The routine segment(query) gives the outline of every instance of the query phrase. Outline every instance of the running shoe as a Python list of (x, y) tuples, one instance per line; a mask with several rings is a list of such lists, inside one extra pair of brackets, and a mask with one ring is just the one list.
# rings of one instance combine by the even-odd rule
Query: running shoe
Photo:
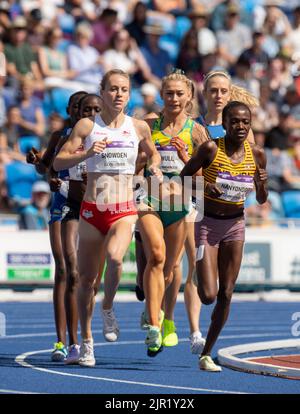
[(145, 340), (145, 344), (147, 345), (147, 355), (150, 357), (154, 357), (160, 352), (163, 350), (162, 341), (162, 336), (159, 327), (149, 325), (148, 330), (147, 336)]
[(96, 362), (94, 355), (93, 342), (93, 340), (86, 340), (81, 343), (79, 360), (78, 361), (80, 366), (92, 367), (95, 366)]
[(205, 340), (206, 339), (202, 338), (202, 335), (200, 331), (197, 331), (190, 335), (189, 340), (190, 338), (190, 346), (192, 354), (201, 354), (204, 348), (205, 344)]
[(103, 325), (103, 334), (107, 342), (115, 342), (118, 338), (119, 333), (119, 329), (118, 325), (113, 309), (107, 310), (102, 309)]
[(78, 364), (80, 355), (80, 347), (78, 344), (74, 344), (68, 347), (68, 354), (66, 360), (65, 359), (65, 364), (71, 365), (72, 364)]
[(137, 299), (142, 302), (143, 302), (145, 298), (144, 292), (137, 284), (135, 287), (135, 291)]
[(51, 357), (51, 361), (54, 362), (63, 362), (66, 358), (68, 354), (67, 350), (65, 346), (62, 342), (57, 342), (59, 343), (54, 343), (54, 349), (52, 352)]
[[(146, 310), (142, 312), (140, 320), (140, 327), (142, 330), (146, 330), (149, 329), (150, 324), (149, 323), (148, 316)], [(164, 319), (164, 311), (162, 310), (160, 310), (159, 321), (160, 328), (161, 330)]]
[(170, 320), (164, 319), (163, 324), (163, 346), (169, 347), (176, 346), (178, 343), (178, 337), (176, 331), (176, 327), (174, 321)]
[(223, 369), (219, 366), (215, 364), (210, 355), (204, 355), (199, 358), (199, 367), (202, 371), (203, 370), (210, 372), (221, 372), (222, 370)]

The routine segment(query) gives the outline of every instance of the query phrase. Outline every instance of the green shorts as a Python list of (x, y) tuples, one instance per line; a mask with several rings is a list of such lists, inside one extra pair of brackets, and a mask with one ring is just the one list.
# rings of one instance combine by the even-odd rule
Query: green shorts
[(154, 210), (159, 216), (164, 228), (165, 228), (179, 221), (187, 215), (189, 214), (189, 210), (185, 209), (184, 205), (182, 203), (181, 208), (181, 209), (176, 210), (166, 211), (162, 209), (162, 203), (156, 198), (149, 196), (151, 197), (147, 197), (144, 201), (147, 205), (154, 208)]

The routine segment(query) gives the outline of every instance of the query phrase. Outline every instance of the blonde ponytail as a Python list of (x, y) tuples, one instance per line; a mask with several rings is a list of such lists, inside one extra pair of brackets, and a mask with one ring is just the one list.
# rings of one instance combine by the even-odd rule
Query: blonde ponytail
[(235, 84), (231, 84), (230, 93), (230, 101), (238, 101), (247, 105), (248, 106), (253, 107), (257, 107), (259, 106), (259, 102), (257, 98), (252, 94), (244, 88), (236, 85)]

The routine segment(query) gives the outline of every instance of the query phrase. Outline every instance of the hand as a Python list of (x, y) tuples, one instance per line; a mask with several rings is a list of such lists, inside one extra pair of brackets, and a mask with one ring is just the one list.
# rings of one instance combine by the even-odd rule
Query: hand
[(49, 182), (50, 190), (53, 192), (58, 192), (60, 189), (62, 182), (62, 180), (58, 178), (51, 178)]
[(260, 183), (265, 183), (267, 181), (268, 177), (266, 170), (262, 168), (257, 168), (254, 178), (257, 183), (262, 182)]
[(219, 184), (214, 183), (210, 183), (206, 181), (204, 186), (205, 192), (206, 194), (212, 197), (218, 198), (219, 197), (223, 194), (223, 192), (218, 185)]
[(32, 147), (30, 151), (26, 154), (26, 159), (27, 163), (32, 164), (38, 164), (40, 161), (41, 160), (39, 152), (36, 148)]
[(179, 157), (182, 161), (186, 161), (187, 157), (187, 154), (186, 145), (184, 141), (178, 137), (173, 137), (170, 142), (172, 146), (174, 146), (176, 149)]
[(163, 174), (161, 170), (156, 166), (152, 165), (150, 165), (148, 169), (150, 173), (154, 176), (161, 182), (163, 182)]
[(104, 151), (106, 147), (111, 141), (107, 141), (107, 138), (105, 138), (105, 139), (101, 141), (97, 141), (93, 143), (92, 148), (91, 146), (87, 152), (87, 157), (89, 158), (95, 155), (95, 154), (99, 154), (103, 152)]

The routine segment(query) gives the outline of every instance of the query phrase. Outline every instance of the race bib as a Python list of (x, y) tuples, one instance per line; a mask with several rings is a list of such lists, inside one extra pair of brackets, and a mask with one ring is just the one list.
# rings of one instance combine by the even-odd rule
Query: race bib
[(135, 163), (135, 148), (133, 140), (129, 142), (119, 141), (113, 141), (107, 145), (104, 151), (96, 156), (99, 160), (98, 162), (103, 170), (124, 170), (131, 169)]
[(161, 164), (160, 168), (163, 173), (169, 173), (173, 172), (180, 173), (183, 168), (185, 164), (181, 161), (178, 155), (177, 151), (175, 147), (171, 145), (159, 146), (161, 145), (156, 145), (156, 149), (157, 149), (161, 157)]
[(224, 193), (218, 198), (225, 201), (237, 203), (238, 202), (244, 202), (249, 193), (253, 190), (253, 177), (246, 175), (232, 175), (228, 172), (218, 172), (218, 175), (216, 179), (216, 182)]

